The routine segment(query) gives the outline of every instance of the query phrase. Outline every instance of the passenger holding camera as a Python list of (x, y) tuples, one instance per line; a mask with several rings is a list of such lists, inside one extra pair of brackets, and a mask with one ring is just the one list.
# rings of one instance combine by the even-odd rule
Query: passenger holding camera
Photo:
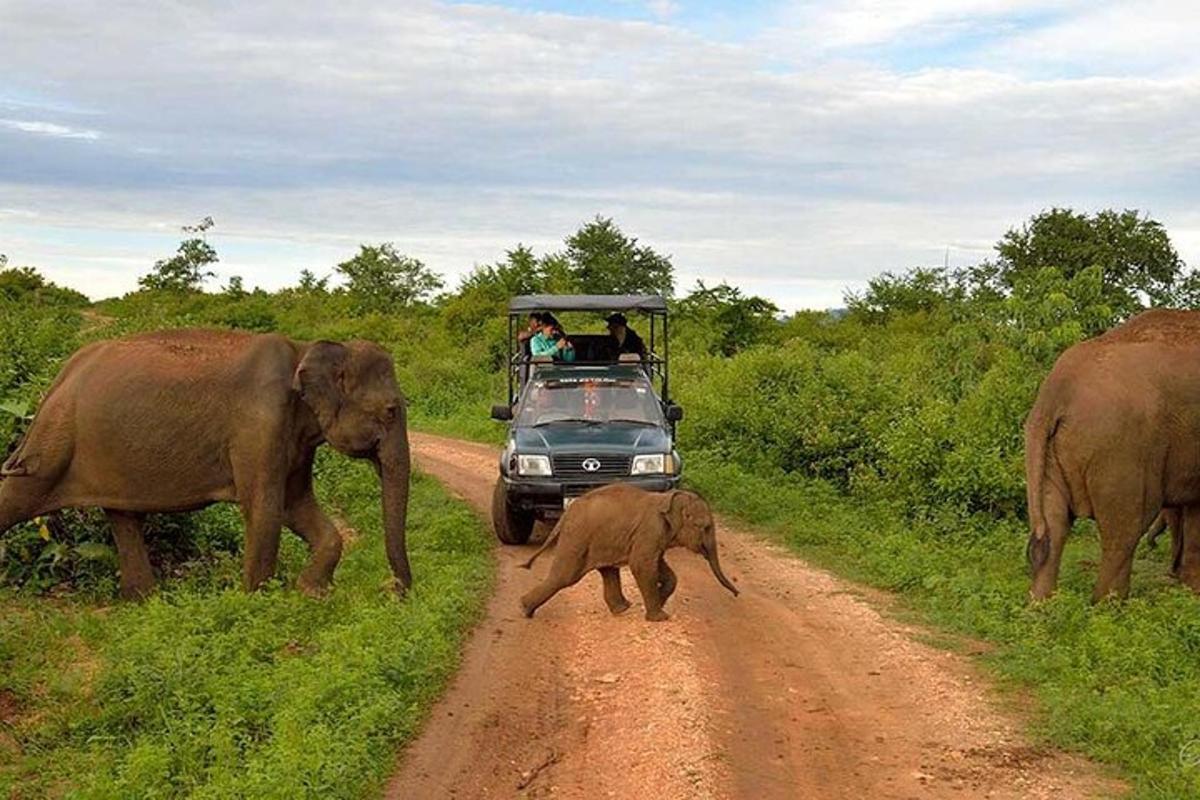
[(548, 355), (558, 361), (571, 362), (575, 361), (575, 350), (554, 315), (547, 313), (542, 315), (541, 324), (541, 330), (529, 340), (531, 355), (535, 357)]

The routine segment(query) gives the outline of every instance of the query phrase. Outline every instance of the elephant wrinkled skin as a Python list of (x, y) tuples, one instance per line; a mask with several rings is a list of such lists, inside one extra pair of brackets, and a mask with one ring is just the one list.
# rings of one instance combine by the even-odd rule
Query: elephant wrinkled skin
[(1027, 552), (1033, 576), (1031, 596), (1039, 600), (1054, 592), (1067, 534), (1075, 518), (1095, 518), (1100, 532), (1102, 556), (1092, 600), (1128, 595), (1133, 556), (1139, 540), (1164, 509), (1175, 540), (1174, 569), (1185, 584), (1200, 592), (1200, 312), (1159, 309), (1145, 312), (1103, 335), (1065, 350), (1043, 382), (1025, 426), (1027, 494), (1031, 531)]
[(553, 563), (545, 581), (522, 597), (522, 611), (528, 617), (560, 590), (576, 583), (592, 569), (601, 572), (605, 602), (614, 615), (624, 612), (631, 606), (621, 591), (619, 566), (628, 565), (643, 597), (646, 620), (659, 621), (668, 619), (663, 607), (676, 588), (676, 576), (664, 559), (664, 552), (671, 547), (684, 547), (705, 557), (718, 581), (736, 596), (739, 592), (722, 571), (718, 558), (714, 521), (708, 504), (695, 492), (678, 490), (655, 494), (627, 484), (612, 484), (588, 492), (568, 507), (541, 549), (522, 566), (529, 568), (538, 557), (557, 541)]
[(399, 593), (412, 583), (405, 542), (410, 462), (404, 400), (396, 385), (392, 358), (372, 342), (297, 342), (279, 335), (191, 329), (145, 333), (89, 345), (72, 355), (55, 380), (21, 443), (0, 469), (0, 534), (22, 521), (66, 507), (100, 506), (112, 521), (118, 555), (122, 596), (139, 597), (152, 590), (154, 578), (141, 533), (145, 513), (191, 511), (222, 500), (239, 503), (246, 524), (243, 587), (252, 591), (275, 572), (281, 525), (285, 525), (307, 541), (312, 557), (298, 579), (301, 590), (314, 594), (326, 592), (341, 554), (341, 539), (313, 494), (312, 471), (316, 448), (325, 441), (343, 453), (372, 461), (380, 478), (386, 547)]

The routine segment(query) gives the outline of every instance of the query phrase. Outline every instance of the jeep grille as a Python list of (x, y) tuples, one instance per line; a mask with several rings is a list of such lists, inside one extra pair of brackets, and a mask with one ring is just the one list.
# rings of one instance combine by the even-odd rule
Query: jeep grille
[[(590, 454), (558, 454), (553, 456), (552, 464), (555, 477), (577, 479), (605, 479), (630, 476), (632, 456), (626, 455), (606, 454), (602, 455)], [(588, 466), (594, 466), (598, 461), (598, 467), (591, 470), (585, 469), (584, 462), (590, 462)]]

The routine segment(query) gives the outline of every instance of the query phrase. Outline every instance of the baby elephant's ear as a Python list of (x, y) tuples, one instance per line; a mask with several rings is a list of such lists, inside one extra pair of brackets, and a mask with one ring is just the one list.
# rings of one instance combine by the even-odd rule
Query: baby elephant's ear
[(676, 502), (681, 492), (678, 490), (672, 490), (659, 493), (655, 500), (659, 513), (665, 516), (669, 516), (674, 509), (678, 507)]

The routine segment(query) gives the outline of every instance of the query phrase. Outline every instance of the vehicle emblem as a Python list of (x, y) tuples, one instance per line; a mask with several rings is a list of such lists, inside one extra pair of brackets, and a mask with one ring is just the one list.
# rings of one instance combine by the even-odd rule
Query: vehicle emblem
[(581, 466), (584, 471), (591, 473), (597, 472), (601, 467), (601, 462), (595, 458), (588, 458), (582, 461)]

